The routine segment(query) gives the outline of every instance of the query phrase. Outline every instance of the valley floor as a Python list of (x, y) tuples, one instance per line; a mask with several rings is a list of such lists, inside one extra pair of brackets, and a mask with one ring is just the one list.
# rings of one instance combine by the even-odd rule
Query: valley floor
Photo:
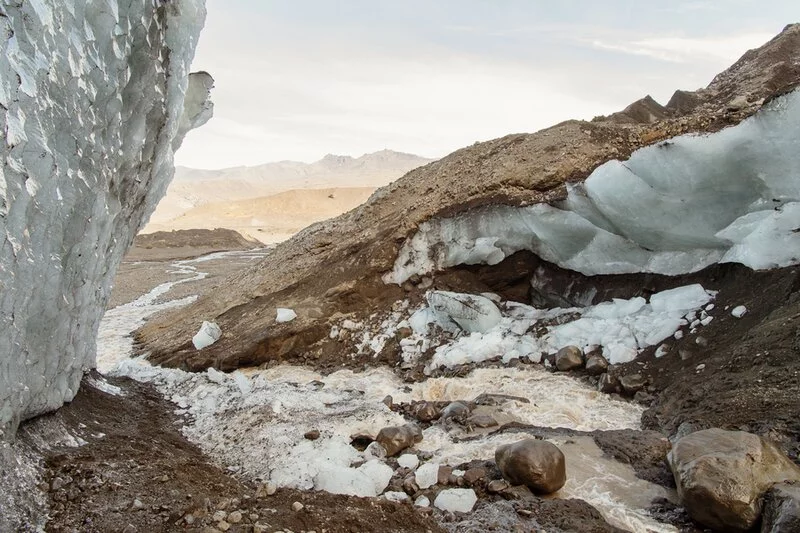
[[(284, 366), (252, 378), (254, 391), (239, 397), (235, 379), (174, 377), (148, 378), (152, 384), (94, 373), (86, 377), (77, 399), (60, 411), (25, 424), (19, 435), (34, 446), (43, 431), (70, 434), (60, 447), (39, 450), (47, 466), (40, 488), (46, 490), (51, 513), (46, 531), (363, 531), (514, 531), (622, 531), (696, 531), (675, 501), (673, 480), (660, 455), (665, 436), (704, 427), (740, 428), (773, 437), (797, 463), (798, 439), (797, 409), (800, 392), (797, 322), (800, 318), (797, 273), (793, 268), (760, 273), (727, 264), (686, 278), (716, 291), (717, 318), (699, 332), (669, 343), (667, 355), (656, 359), (651, 348), (633, 362), (618, 366), (619, 373), (642, 373), (651, 384), (650, 394), (639, 398), (641, 405), (593, 391), (584, 375), (552, 374), (539, 365), (481, 365), (482, 369), (454, 373), (406, 385), (389, 373), (324, 375)], [(421, 400), (471, 400), (478, 392), (528, 395), (539, 411), (525, 405), (482, 407), (501, 422), (499, 427), (482, 431), (445, 426), (444, 431), (423, 422), (427, 439), (439, 434), (440, 439), (423, 450), (432, 460), (460, 457), (464, 468), (485, 469), (484, 479), (472, 484), (480, 498), (472, 514), (460, 515), (374, 498), (361, 498), (282, 488), (274, 492), (260, 481), (258, 459), (302, 467), (301, 440), (280, 451), (268, 450), (276, 436), (258, 426), (281, 425), (280, 409), (289, 410), (297, 432), (352, 424), (351, 412), (379, 400), (385, 388), (394, 394), (393, 418), (414, 418), (411, 408)], [(195, 261), (127, 262), (120, 269), (108, 317), (118, 332), (137, 326), (136, 306), (169, 306), (171, 301), (187, 299), (221, 283), (225, 276), (259, 257), (259, 251), (211, 255)], [(526, 436), (557, 441), (573, 465), (562, 499), (544, 499), (512, 493), (489, 493), (486, 483), (500, 474), (477, 459), (498, 444)], [(120, 362), (108, 353), (128, 351), (131, 339), (104, 337), (101, 330), (100, 365)], [(561, 403), (536, 396), (537, 383), (548, 376), (564, 381)], [(348, 403), (340, 409), (324, 407), (312, 413), (317, 388), (343, 395), (326, 401)], [(231, 415), (213, 418), (191, 408), (213, 401), (209, 410)], [(730, 316), (729, 307), (745, 304), (749, 312), (740, 319)], [(375, 378), (373, 385), (347, 397), (356, 382)], [(143, 302), (137, 298), (158, 286), (167, 289)], [(293, 393), (312, 405), (304, 408), (292, 404)], [(284, 407), (270, 399), (273, 393), (283, 399)], [(617, 484), (603, 485), (611, 477)]]

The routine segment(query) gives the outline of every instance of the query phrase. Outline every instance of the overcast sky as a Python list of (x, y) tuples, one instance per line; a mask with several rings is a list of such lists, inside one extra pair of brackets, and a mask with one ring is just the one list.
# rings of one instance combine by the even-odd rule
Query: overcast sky
[(708, 84), (713, 76), (751, 48), (761, 45), (789, 23), (800, 20), (798, 0), (670, 0), (546, 0), (208, 0), (208, 17), (192, 69), (209, 71), (215, 78), (215, 118), (189, 135), (176, 157), (177, 164), (199, 168), (219, 168), (283, 160), (314, 161), (329, 153), (357, 156), (386, 148), (437, 158), (463, 146), (515, 132), (531, 132), (572, 117), (585, 119), (619, 110), (647, 93), (663, 104), (677, 88), (692, 90)]

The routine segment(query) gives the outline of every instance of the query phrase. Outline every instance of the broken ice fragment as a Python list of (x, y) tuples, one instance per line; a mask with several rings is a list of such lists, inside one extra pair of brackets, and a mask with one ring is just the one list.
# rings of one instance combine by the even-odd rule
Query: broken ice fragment
[(215, 343), (221, 336), (221, 329), (216, 323), (212, 322), (204, 321), (199, 331), (192, 339), (193, 344), (196, 349), (200, 350)]
[(478, 498), (473, 489), (448, 489), (440, 492), (437, 496), (434, 502), (434, 506), (439, 509), (445, 511), (466, 513), (471, 511)]
[(500, 311), (492, 301), (482, 296), (442, 291), (432, 291), (427, 294), (428, 302), (440, 324), (446, 329), (448, 325), (457, 325), (460, 329), (469, 333), (485, 333), (499, 323), (502, 318)]
[(286, 308), (277, 308), (276, 323), (282, 323), (289, 322), (295, 319), (298, 316), (294, 310)]
[(740, 318), (746, 314), (747, 310), (747, 308), (743, 305), (742, 305), (735, 307), (731, 312), (732, 316), (736, 318)]

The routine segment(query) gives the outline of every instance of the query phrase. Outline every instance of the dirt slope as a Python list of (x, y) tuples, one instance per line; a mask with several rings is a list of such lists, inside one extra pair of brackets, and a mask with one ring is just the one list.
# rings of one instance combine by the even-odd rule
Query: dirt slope
[[(566, 183), (583, 180), (598, 166), (612, 159), (625, 159), (636, 149), (683, 133), (716, 131), (738, 123), (758, 110), (765, 101), (800, 84), (800, 25), (793, 25), (759, 49), (747, 53), (729, 69), (717, 76), (708, 87), (693, 93), (678, 91), (668, 104), (659, 110), (647, 99), (616, 116), (590, 122), (568, 121), (533, 134), (516, 134), (465, 148), (416, 170), (374, 194), (366, 204), (331, 221), (311, 226), (280, 246), (264, 262), (227, 280), (223, 289), (203, 297), (194, 304), (148, 323), (136, 333), (137, 340), (156, 363), (198, 370), (212, 365), (224, 369), (298, 357), (310, 362), (326, 354), (328, 319), (338, 313), (354, 313), (363, 317), (405, 295), (402, 287), (385, 285), (379, 276), (390, 269), (404, 240), (425, 220), (489, 204), (527, 205), (564, 198)], [(221, 326), (224, 337), (201, 353), (191, 348), (190, 340), (201, 320), (213, 319)], [(298, 319), (287, 324), (274, 325), (274, 307), (292, 307), (298, 312)]]

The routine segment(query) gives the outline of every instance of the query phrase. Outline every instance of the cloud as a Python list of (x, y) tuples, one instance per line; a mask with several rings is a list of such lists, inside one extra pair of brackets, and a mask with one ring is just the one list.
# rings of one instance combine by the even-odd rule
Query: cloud
[(707, 60), (733, 62), (750, 49), (760, 46), (770, 39), (774, 35), (767, 33), (749, 33), (740, 35), (725, 37), (696, 38), (678, 37), (653, 37), (641, 39), (624, 41), (606, 41), (597, 39), (589, 41), (592, 46), (599, 49), (649, 57), (668, 62), (681, 63), (695, 62), (699, 60)]

